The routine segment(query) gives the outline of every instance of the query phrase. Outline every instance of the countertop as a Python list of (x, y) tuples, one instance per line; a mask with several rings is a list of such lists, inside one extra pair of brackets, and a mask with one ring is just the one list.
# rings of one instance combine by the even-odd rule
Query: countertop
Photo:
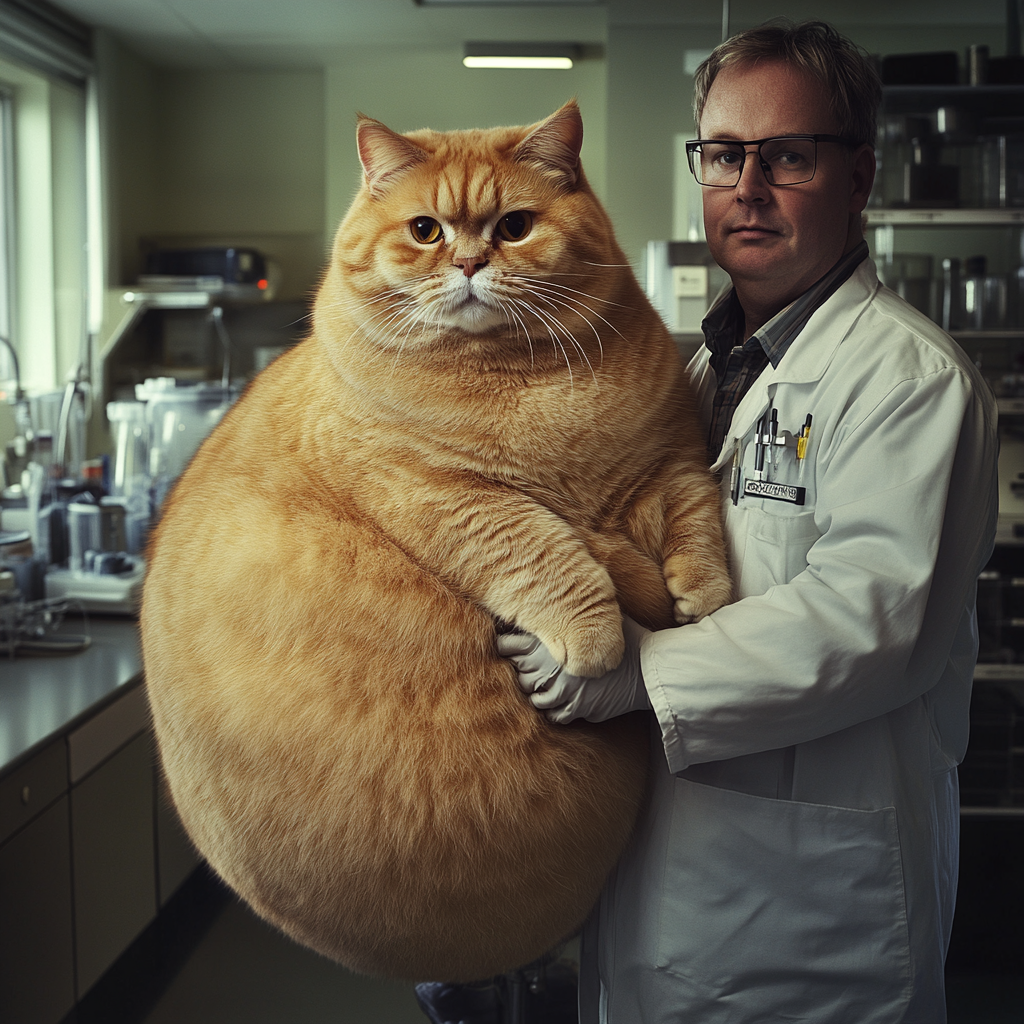
[(92, 644), (85, 650), (77, 653), (19, 655), (13, 659), (0, 655), (0, 775), (4, 774), (54, 738), (72, 730), (76, 725), (142, 682), (142, 664), (137, 621), (126, 617), (90, 615), (86, 617), (68, 616), (57, 632), (90, 635)]

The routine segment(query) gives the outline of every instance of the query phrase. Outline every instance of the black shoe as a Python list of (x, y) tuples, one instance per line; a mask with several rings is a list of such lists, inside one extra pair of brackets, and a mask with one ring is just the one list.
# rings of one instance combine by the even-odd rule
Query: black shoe
[(501, 1001), (497, 985), (493, 982), (474, 984), (455, 984), (440, 982), (423, 982), (415, 985), (415, 994), (420, 1007), (433, 1024), (502, 1024)]
[(433, 1024), (578, 1024), (577, 994), (578, 986), (577, 972), (566, 963), (549, 961), (496, 977), (492, 981), (466, 985), (438, 982), (419, 983), (415, 987), (415, 995), (420, 1006)]

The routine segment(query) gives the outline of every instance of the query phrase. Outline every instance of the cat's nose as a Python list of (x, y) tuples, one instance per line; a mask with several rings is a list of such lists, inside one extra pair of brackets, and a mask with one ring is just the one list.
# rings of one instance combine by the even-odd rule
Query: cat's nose
[(472, 277), (478, 270), (487, 265), (488, 261), (484, 256), (475, 255), (477, 256), (459, 257), (453, 258), (452, 263), (461, 269), (466, 277)]

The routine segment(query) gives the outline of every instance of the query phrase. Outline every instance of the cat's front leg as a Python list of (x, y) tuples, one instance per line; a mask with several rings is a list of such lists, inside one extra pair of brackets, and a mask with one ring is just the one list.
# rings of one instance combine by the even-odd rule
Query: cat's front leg
[(732, 585), (727, 562), (721, 516), (719, 480), (706, 470), (686, 467), (676, 474), (673, 487), (667, 491), (666, 532), (663, 569), (668, 589), (674, 600), (674, 618), (681, 624), (697, 621), (732, 600)]
[(544, 568), (533, 559), (522, 559), (522, 550), (512, 559), (522, 566), (506, 573), (498, 572), (491, 581), (483, 584), (482, 602), (492, 614), (537, 636), (556, 659), (574, 676), (598, 677), (616, 667), (624, 654), (621, 613), (613, 583), (607, 571), (594, 560), (581, 542), (573, 540), (568, 543), (550, 538), (551, 544), (543, 551)]
[(454, 568), (461, 582), (493, 615), (539, 637), (552, 654), (573, 676), (598, 677), (618, 665), (624, 652), (621, 615), (613, 581), (605, 568), (596, 562), (581, 539), (577, 538), (564, 520), (521, 495), (513, 495), (487, 504), (487, 525), (473, 529), (471, 523), (479, 521), (477, 514), (464, 519), (453, 508), (451, 521), (460, 525), (452, 538), (461, 541), (449, 557), (449, 571)]
[(673, 616), (677, 623), (686, 624), (698, 620), (732, 600), (732, 586), (726, 558), (720, 507), (720, 494), (718, 480), (704, 468), (693, 465), (676, 465), (664, 474), (660, 485), (655, 480), (646, 500), (639, 502), (632, 512), (632, 526), (638, 535), (659, 539), (662, 553), (662, 570), (667, 588), (674, 601)]
[(564, 519), (517, 491), (485, 484), (466, 475), (460, 487), (439, 489), (435, 483), (415, 481), (407, 473), (401, 491), (374, 497), (379, 526), (420, 564), (434, 571), (449, 587), (477, 602), (495, 616), (539, 637), (557, 659), (574, 675), (596, 678), (619, 664), (624, 650), (621, 615), (613, 581)]

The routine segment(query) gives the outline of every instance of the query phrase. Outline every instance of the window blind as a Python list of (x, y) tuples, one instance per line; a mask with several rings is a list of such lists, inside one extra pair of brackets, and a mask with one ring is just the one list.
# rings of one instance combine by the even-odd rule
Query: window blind
[(42, 0), (0, 0), (0, 54), (29, 67), (78, 86), (83, 86), (94, 68), (91, 28)]

